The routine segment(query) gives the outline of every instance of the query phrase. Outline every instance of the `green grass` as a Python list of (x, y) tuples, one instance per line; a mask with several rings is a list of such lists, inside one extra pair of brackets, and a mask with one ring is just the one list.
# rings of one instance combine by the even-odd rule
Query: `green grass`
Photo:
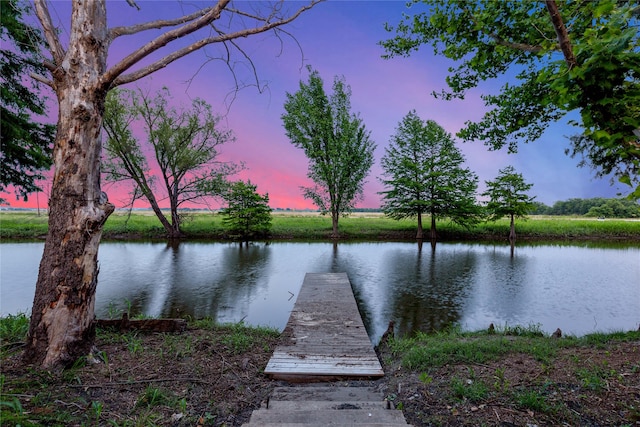
[[(489, 334), (485, 332), (462, 332), (458, 328), (431, 334), (418, 332), (415, 337), (394, 339), (390, 343), (392, 352), (397, 355), (401, 355), (403, 364), (407, 368), (418, 371), (449, 364), (464, 363), (484, 363), (495, 360), (509, 353), (517, 351), (530, 354), (539, 360), (546, 360), (554, 354), (555, 348), (553, 341), (538, 336), (538, 331), (536, 326), (531, 332), (524, 333), (529, 329), (523, 327), (518, 335), (513, 334), (510, 330)], [(511, 337), (518, 336), (517, 340)]]
[[(602, 221), (594, 219), (574, 217), (532, 217), (528, 220), (516, 221), (516, 233), (520, 241), (529, 240), (569, 241), (595, 239), (600, 240), (627, 240), (638, 241), (640, 237), (640, 221), (609, 219)], [(414, 238), (416, 231), (416, 219), (407, 219), (398, 221), (379, 215), (354, 215), (340, 219), (339, 230), (342, 239), (357, 240), (405, 240)], [(331, 239), (331, 218), (314, 213), (293, 213), (277, 213), (273, 215), (271, 234), (273, 239), (324, 240)], [(103, 239), (117, 239), (164, 238), (164, 230), (155, 216), (148, 212), (136, 212), (129, 216), (121, 211), (111, 215), (105, 224)], [(11, 239), (42, 238), (47, 232), (47, 215), (38, 215), (34, 212), (0, 212), (0, 238)], [(437, 222), (437, 231), (440, 240), (506, 240), (509, 230), (509, 223), (506, 218), (495, 222), (481, 223), (469, 229), (456, 225), (445, 219)], [(225, 241), (228, 237), (219, 214), (198, 212), (184, 214), (182, 228), (188, 238), (201, 238)], [(428, 227), (429, 219), (425, 216), (423, 223)]]
[(456, 399), (463, 400), (468, 400), (472, 402), (479, 402), (486, 398), (488, 394), (488, 390), (486, 386), (482, 381), (465, 380), (455, 377), (451, 381), (452, 394)]
[[(50, 385), (63, 383), (73, 388), (81, 384), (81, 372), (92, 368), (88, 357), (81, 357), (73, 366), (61, 371), (29, 370), (19, 379), (0, 372), (0, 425), (29, 426), (51, 425), (55, 426), (76, 425), (152, 426), (169, 425), (167, 418), (160, 415), (168, 407), (173, 414), (181, 414), (193, 422), (193, 417), (199, 420), (207, 420), (208, 425), (214, 425), (215, 415), (207, 414), (189, 414), (190, 402), (182, 395), (164, 385), (150, 384), (136, 394), (131, 413), (121, 414), (123, 421), (105, 423), (110, 416), (107, 402), (89, 396), (65, 400), (65, 406), (61, 406), (60, 396), (52, 393)], [(159, 334), (160, 339), (156, 345), (143, 345), (143, 339), (149, 339), (148, 335), (143, 338), (136, 331), (120, 332), (108, 329), (97, 329), (97, 340), (126, 348), (141, 365), (148, 358), (160, 355), (168, 364), (192, 356), (197, 345), (207, 344), (207, 348), (216, 348), (216, 356), (249, 354), (259, 347), (271, 351), (272, 343), (280, 334), (277, 330), (269, 327), (251, 327), (242, 323), (220, 324), (209, 318), (189, 321), (189, 328), (215, 332), (196, 337), (188, 334)], [(8, 357), (21, 351), (14, 345), (25, 341), (29, 320), (25, 314), (0, 317), (0, 342), (8, 349), (1, 354), (0, 364)], [(106, 364), (109, 372), (123, 369), (128, 370), (133, 367), (110, 364), (105, 353), (100, 351), (96, 356)], [(37, 413), (25, 409), (24, 398), (29, 398), (29, 407), (38, 409)], [(180, 423), (180, 425), (197, 425), (193, 423)]]
[[(545, 380), (547, 370), (553, 370), (556, 353), (559, 349), (585, 347), (597, 348), (616, 342), (640, 340), (640, 331), (590, 334), (580, 338), (570, 336), (554, 339), (542, 333), (537, 325), (498, 327), (492, 332), (464, 332), (458, 328), (432, 334), (419, 334), (410, 338), (390, 338), (389, 343), (393, 358), (415, 372), (424, 390), (432, 390), (442, 384), (441, 390), (452, 410), (457, 410), (467, 404), (480, 405), (490, 401), (522, 410), (545, 414), (569, 413), (557, 396), (563, 389), (561, 385)], [(79, 386), (79, 373), (90, 366), (84, 358), (61, 374), (47, 371), (31, 371), (16, 383), (16, 379), (0, 374), (0, 416), (4, 424), (28, 426), (43, 425), (102, 425), (108, 415), (107, 403), (99, 399), (74, 398), (62, 410), (49, 385), (61, 381), (70, 386)], [(122, 345), (141, 362), (153, 355), (161, 355), (167, 364), (190, 356), (203, 342), (221, 354), (244, 354), (258, 348), (269, 345), (266, 339), (279, 336), (278, 330), (266, 327), (249, 327), (242, 323), (220, 324), (209, 318), (189, 320), (189, 328), (214, 332), (193, 336), (162, 334), (154, 346), (142, 346), (138, 335), (134, 332), (121, 333), (110, 330), (97, 329), (100, 341)], [(138, 391), (132, 403), (135, 407), (120, 424), (108, 425), (144, 426), (167, 425), (158, 413), (167, 408), (173, 413), (187, 414), (191, 403), (182, 394), (163, 385), (153, 383)], [(579, 351), (570, 357), (567, 371), (574, 374), (574, 382), (584, 393), (599, 394), (606, 393), (609, 387), (631, 373), (640, 372), (640, 364), (631, 359), (629, 367), (618, 373), (606, 360), (581, 359)], [(541, 374), (528, 384), (521, 383), (518, 378), (507, 377), (502, 367), (487, 369), (489, 361), (498, 360), (509, 353), (530, 355), (540, 361)], [(0, 338), (3, 344), (23, 342), (27, 332), (28, 319), (25, 314), (0, 318)], [(29, 394), (29, 406), (38, 408), (38, 416), (24, 409), (27, 405), (19, 400)], [(99, 356), (112, 370), (122, 369), (122, 366), (110, 365), (105, 356)], [(198, 413), (188, 416), (211, 417), (211, 425), (216, 415)], [(438, 369), (450, 370), (446, 376), (435, 376)], [(401, 408), (408, 402), (394, 401), (397, 408)], [(637, 407), (629, 406), (629, 411), (637, 414)], [(7, 394), (5, 387), (8, 383), (12, 391)]]
[(8, 315), (0, 319), (0, 355), (3, 356), (8, 351), (22, 344), (25, 340), (29, 326), (29, 318), (25, 313), (20, 313), (15, 315)]
[[(548, 363), (555, 355), (558, 349), (567, 347), (596, 346), (600, 343), (612, 341), (640, 340), (640, 331), (620, 332), (609, 334), (592, 334), (580, 338), (570, 337), (561, 340), (551, 339), (540, 332), (537, 326), (525, 327), (509, 328), (490, 334), (485, 331), (477, 332), (463, 332), (455, 328), (450, 330), (431, 334), (417, 333), (414, 337), (406, 338), (393, 338), (389, 343), (392, 353), (397, 357), (401, 358), (403, 366), (414, 371), (427, 371), (431, 368), (452, 364), (482, 364), (495, 360), (509, 353), (516, 353), (527, 354), (544, 363)], [(513, 333), (516, 329), (517, 334)]]
[[(536, 325), (497, 328), (493, 331), (463, 332), (458, 328), (443, 332), (428, 334), (419, 333), (409, 338), (392, 338), (387, 341), (394, 362), (402, 365), (393, 376), (401, 378), (407, 375), (406, 371), (413, 372), (423, 384), (422, 394), (439, 397), (438, 407), (446, 406), (453, 414), (468, 414), (487, 405), (516, 408), (521, 411), (542, 416), (550, 425), (579, 425), (578, 419), (584, 411), (574, 412), (570, 405), (575, 397), (563, 397), (567, 390), (576, 390), (582, 402), (595, 402), (598, 396), (629, 383), (630, 374), (640, 372), (640, 363), (635, 362), (635, 354), (629, 356), (629, 364), (615, 370), (606, 358), (608, 351), (602, 350), (603, 358), (591, 359), (596, 353), (572, 350), (579, 348), (596, 349), (621, 342), (637, 342), (640, 338), (640, 331), (601, 333), (587, 335), (583, 337), (565, 336), (559, 339), (543, 334)], [(512, 364), (524, 359), (518, 355), (529, 355), (540, 362), (535, 370), (523, 375)], [(638, 411), (635, 405), (622, 402), (628, 412), (625, 419), (636, 420)], [(439, 418), (434, 412), (433, 416), (424, 418), (425, 425), (438, 425)], [(398, 408), (408, 402), (394, 401)], [(580, 356), (589, 353), (587, 359)]]
[(163, 405), (176, 406), (179, 400), (168, 391), (158, 387), (151, 386), (147, 386), (145, 390), (141, 395), (136, 402), (136, 406), (150, 407)]
[(548, 400), (545, 394), (537, 390), (521, 390), (515, 393), (514, 398), (517, 404), (522, 407), (530, 410), (545, 413), (552, 411), (552, 406), (548, 402)]
[(580, 380), (583, 387), (598, 392), (604, 391), (607, 386), (608, 379), (619, 375), (616, 371), (608, 367), (606, 361), (601, 364), (584, 366), (576, 369), (576, 375)]
[(43, 214), (38, 216), (36, 212), (0, 212), (0, 238), (10, 238), (14, 239), (33, 238), (46, 235), (48, 228), (48, 216)]

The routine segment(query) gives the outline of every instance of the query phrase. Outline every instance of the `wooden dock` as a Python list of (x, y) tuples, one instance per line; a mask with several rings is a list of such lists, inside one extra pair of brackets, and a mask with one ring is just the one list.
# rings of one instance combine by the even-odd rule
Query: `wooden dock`
[(274, 378), (292, 381), (319, 381), (339, 378), (374, 377), (382, 377), (384, 373), (363, 323), (346, 273), (307, 273), (288, 322), (283, 332), (281, 341), (267, 365), (265, 372)]

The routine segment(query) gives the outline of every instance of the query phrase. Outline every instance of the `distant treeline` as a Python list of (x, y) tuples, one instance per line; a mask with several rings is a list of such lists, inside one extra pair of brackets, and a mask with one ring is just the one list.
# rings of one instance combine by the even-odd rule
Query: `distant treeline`
[(565, 201), (557, 201), (551, 207), (540, 202), (535, 202), (536, 208), (529, 213), (536, 215), (580, 215), (590, 217), (619, 218), (640, 218), (640, 204), (632, 200), (621, 198), (593, 198), (587, 199), (573, 198)]

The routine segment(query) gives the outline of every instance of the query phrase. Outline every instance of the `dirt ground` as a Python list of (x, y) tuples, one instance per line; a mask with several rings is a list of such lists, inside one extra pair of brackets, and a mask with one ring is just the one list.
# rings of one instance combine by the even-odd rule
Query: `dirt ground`
[[(390, 394), (395, 390), (402, 404), (407, 421), (416, 426), (629, 426), (640, 425), (640, 341), (610, 344), (603, 348), (562, 349), (552, 363), (544, 364), (527, 355), (513, 354), (486, 365), (448, 365), (429, 372), (428, 376), (400, 368), (397, 362), (385, 365), (386, 381)], [(485, 396), (474, 399), (473, 393), (464, 393), (452, 387), (453, 378), (470, 390), (474, 384), (485, 384), (487, 391)]]
[[(262, 373), (278, 340), (277, 334), (262, 334), (249, 337), (223, 330), (190, 329), (180, 334), (99, 333), (96, 345), (96, 360), (90, 359), (62, 372), (50, 373), (34, 370), (21, 364), (19, 348), (2, 361), (2, 395), (3, 425), (126, 426), (241, 426), (275, 387), (285, 384), (268, 378)], [(372, 382), (398, 409), (402, 409), (408, 422), (416, 426), (560, 426), (640, 426), (640, 341), (611, 343), (601, 348), (582, 348), (561, 350), (553, 362), (545, 365), (528, 356), (514, 354), (486, 365), (448, 365), (425, 373), (410, 371), (400, 366), (384, 344), (378, 351), (386, 373), (384, 378)], [(456, 390), (455, 384), (463, 388), (483, 383), (486, 392), (476, 396)]]

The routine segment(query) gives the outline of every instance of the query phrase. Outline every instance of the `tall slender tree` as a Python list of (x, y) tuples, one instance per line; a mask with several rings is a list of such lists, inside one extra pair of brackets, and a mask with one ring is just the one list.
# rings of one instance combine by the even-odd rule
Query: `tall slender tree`
[(436, 241), (436, 219), (446, 217), (459, 224), (468, 225), (477, 221), (479, 210), (475, 200), (478, 178), (472, 171), (462, 166), (465, 159), (456, 146), (452, 136), (434, 121), (430, 120), (423, 122), (415, 111), (411, 111), (400, 122), (381, 161), (385, 178), (380, 179), (387, 190), (383, 191), (383, 210), (390, 218), (399, 219), (417, 217), (418, 225), (416, 238), (421, 240), (424, 236), (422, 222), (422, 214), (428, 214), (431, 218), (430, 237), (431, 241)]
[(332, 236), (337, 238), (339, 217), (351, 211), (357, 200), (361, 197), (365, 180), (373, 163), (373, 153), (375, 145), (359, 116), (352, 114), (350, 100), (351, 90), (342, 78), (334, 78), (332, 95), (327, 96), (319, 73), (309, 67), (309, 79), (307, 83), (301, 81), (298, 92), (293, 94), (287, 93), (287, 99), (284, 106), (286, 112), (282, 117), (286, 133), (293, 145), (303, 149), (309, 161), (308, 177), (315, 183), (315, 187), (303, 187), (304, 197), (313, 201), (323, 214), (330, 213), (332, 220)]
[(44, 47), (44, 40), (39, 29), (26, 24), (22, 16), (30, 12), (30, 8), (17, 0), (2, 0), (0, 4), (0, 38), (3, 42), (0, 49), (0, 116), (2, 120), (0, 130), (0, 191), (4, 191), (11, 185), (16, 195), (26, 199), (29, 193), (40, 190), (35, 182), (44, 178), (42, 171), (49, 169), (52, 163), (51, 153), (55, 130), (54, 125), (40, 123), (46, 114), (46, 100), (38, 83), (28, 79), (29, 73), (34, 72), (41, 73), (45, 71), (41, 51)]
[[(89, 353), (95, 340), (94, 313), (95, 294), (97, 283), (97, 253), (104, 223), (115, 208), (100, 187), (102, 145), (99, 137), (103, 119), (105, 100), (108, 91), (118, 86), (136, 81), (207, 45), (216, 44), (223, 45), (220, 59), (232, 64), (231, 53), (240, 49), (234, 40), (270, 31), (279, 32), (282, 26), (292, 21), (319, 2), (314, 0), (293, 7), (283, 1), (274, 3), (215, 1), (210, 4), (194, 6), (193, 12), (169, 19), (160, 19), (128, 26), (107, 27), (107, 8), (127, 7), (122, 3), (103, 0), (71, 1), (70, 28), (61, 31), (54, 25), (46, 0), (34, 0), (36, 14), (43, 28), (50, 56), (43, 62), (49, 76), (33, 75), (37, 80), (52, 87), (57, 96), (59, 114), (53, 155), (55, 170), (49, 205), (49, 229), (40, 266), (24, 355), (26, 361), (48, 368), (66, 365)], [(141, 34), (149, 35), (150, 41), (137, 44), (134, 38), (129, 38), (130, 53), (116, 58), (109, 58), (110, 47), (117, 38)], [(238, 51), (247, 58), (246, 51)]]
[(532, 188), (533, 184), (526, 183), (522, 175), (516, 172), (514, 166), (508, 166), (498, 171), (500, 172), (494, 181), (485, 181), (487, 189), (482, 195), (489, 198), (486, 208), (490, 216), (490, 220), (496, 220), (506, 216), (510, 216), (510, 227), (509, 240), (512, 244), (516, 241), (515, 224), (515, 218), (524, 218), (531, 211), (535, 208), (534, 200), (535, 196), (530, 196), (525, 193)]
[[(153, 97), (138, 91), (112, 90), (107, 97), (103, 125), (107, 137), (105, 149), (106, 154), (105, 171), (109, 181), (133, 181), (135, 194), (141, 193), (145, 197), (170, 238), (182, 238), (181, 219), (178, 209), (182, 204), (199, 200), (209, 196), (222, 197), (228, 176), (239, 171), (241, 167), (230, 162), (218, 161), (218, 151), (220, 146), (233, 140), (231, 131), (219, 129), (220, 117), (213, 115), (210, 105), (200, 99), (194, 99), (190, 110), (179, 110), (169, 105), (170, 91), (165, 88)], [(137, 121), (141, 121), (148, 137), (145, 145), (132, 135), (131, 128)], [(166, 218), (159, 205), (160, 195), (169, 200), (170, 218)], [(158, 181), (151, 174), (150, 159), (160, 172)], [(144, 153), (151, 153), (148, 160)]]

